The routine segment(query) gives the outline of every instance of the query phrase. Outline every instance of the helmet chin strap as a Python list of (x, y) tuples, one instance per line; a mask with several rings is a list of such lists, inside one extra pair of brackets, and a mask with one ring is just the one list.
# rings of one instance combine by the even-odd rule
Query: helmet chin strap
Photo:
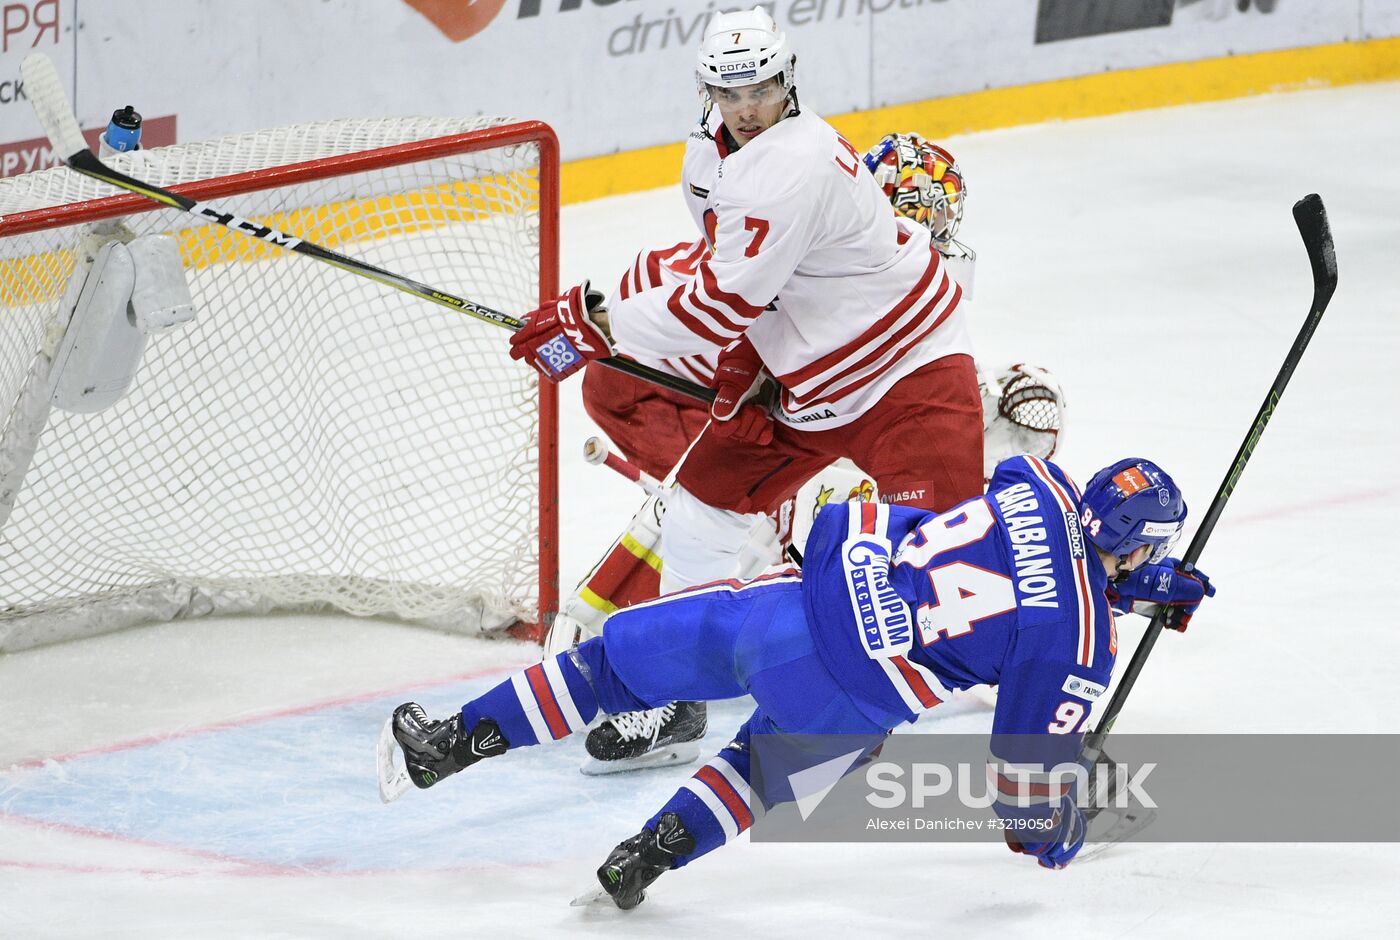
[(800, 114), (800, 107), (795, 82), (788, 92), (787, 105), (779, 120), (785, 119)]
[(708, 94), (704, 94), (702, 104), (702, 112), (699, 119), (699, 124), (705, 137), (714, 140), (713, 135), (708, 126), (708, 122), (714, 108), (713, 101), (709, 98)]

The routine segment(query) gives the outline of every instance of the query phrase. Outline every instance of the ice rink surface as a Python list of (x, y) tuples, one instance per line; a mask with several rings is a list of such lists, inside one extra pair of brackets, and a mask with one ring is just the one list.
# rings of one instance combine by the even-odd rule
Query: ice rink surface
[[(660, 881), (632, 914), (568, 907), (610, 847), (639, 827), (691, 768), (598, 779), (579, 775), (580, 740), (511, 755), (385, 808), (374, 793), (373, 739), (393, 704), (414, 697), (438, 715), (537, 657), (535, 648), (343, 617), (291, 616), (180, 622), (0, 658), (0, 937), (153, 937), (800, 936), (805, 938), (923, 932), (943, 936), (1396, 936), (1400, 848), (1393, 845), (1124, 845), (1060, 872), (1046, 872), (996, 845), (734, 845)], [(1060, 461), (1080, 480), (1120, 455), (1150, 456), (1175, 475), (1199, 519), (1307, 312), (1312, 282), (1289, 208), (1306, 192), (1324, 195), (1335, 235), (1341, 286), (1200, 563), (1221, 589), (1185, 635), (1163, 637), (1118, 725), (1119, 731), (1400, 733), (1400, 635), (1385, 612), (1397, 580), (1386, 559), (1400, 520), (1397, 486), (1400, 336), (1400, 84), (1303, 92), (948, 139), (970, 183), (963, 238), (980, 252), (972, 320), (981, 361), (1044, 364), (1063, 380), (1072, 410)], [(564, 284), (588, 276), (610, 285), (638, 248), (693, 237), (679, 195), (664, 189), (565, 209)], [(630, 486), (577, 456), (590, 432), (573, 383), (564, 390), (563, 575), (570, 582), (606, 547), (640, 499)], [(930, 731), (988, 729), (990, 711), (960, 700), (926, 718)], [(746, 714), (742, 702), (714, 707), (706, 750), (718, 748)], [(1348, 781), (1340, 771), (1338, 799), (1390, 803), (1389, 781)], [(1121, 619), (1125, 660), (1146, 621)]]

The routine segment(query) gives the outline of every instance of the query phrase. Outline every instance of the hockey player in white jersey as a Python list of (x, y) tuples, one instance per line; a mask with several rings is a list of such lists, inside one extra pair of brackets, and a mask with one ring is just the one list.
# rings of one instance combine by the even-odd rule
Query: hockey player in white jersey
[[(803, 482), (838, 457), (851, 457), (892, 497), (927, 508), (944, 508), (982, 489), (981, 408), (960, 286), (950, 277), (924, 230), (896, 218), (852, 145), (798, 102), (794, 80), (795, 56), (770, 15), (760, 9), (715, 15), (707, 29), (696, 65), (703, 96), (721, 120), (706, 116), (690, 135), (683, 170), (686, 199), (709, 248), (684, 286), (619, 293), (608, 306), (584, 283), (536, 311), (512, 340), (512, 355), (528, 361), (552, 381), (562, 379), (593, 359), (621, 353), (655, 365), (723, 348), (713, 382), (717, 395), (712, 421), (681, 465), (662, 526), (663, 590), (732, 576), (759, 513), (771, 511)], [(879, 443), (896, 427), (921, 433), (900, 437), (920, 444), (887, 448)], [(757, 403), (771, 375), (779, 389), (774, 410)]]
[[(965, 206), (965, 183), (950, 153), (914, 134), (891, 134), (882, 139), (863, 159), (894, 209), (932, 235), (935, 247), (951, 261), (964, 290), (970, 287), (975, 253), (954, 239)], [(644, 472), (662, 478), (704, 426), (708, 413), (693, 403), (609, 370), (589, 369), (585, 375), (584, 403), (592, 417)], [(650, 499), (574, 596), (567, 600), (548, 647), (553, 652), (596, 632), (606, 613), (656, 596), (662, 566), (655, 550), (661, 507)], [(1061, 428), (1063, 398), (1055, 380), (1043, 370), (1018, 364), (978, 375), (985, 416), (987, 467), (1016, 452), (1051, 457)], [(627, 715), (607, 720), (589, 735), (587, 773), (613, 772), (695, 759), (705, 729), (703, 708), (682, 702), (644, 715)], [(638, 291), (682, 285), (705, 255), (705, 243), (698, 242), (642, 252), (622, 280), (618, 295), (625, 298)], [(837, 499), (871, 485), (848, 463), (849, 470), (829, 469), (805, 488), (795, 510), (799, 527), (813, 515), (823, 496), (834, 491)], [(744, 551), (751, 563), (737, 572), (746, 577), (782, 559), (770, 525), (767, 543), (756, 531)], [(708, 381), (714, 378), (714, 354), (700, 354), (666, 363), (675, 373)]]
[[(722, 348), (713, 382), (717, 394), (711, 421), (681, 465), (662, 526), (663, 591), (736, 575), (735, 560), (750, 537), (756, 514), (771, 511), (807, 479), (838, 457), (852, 458), (890, 497), (927, 508), (944, 508), (982, 490), (982, 416), (962, 294), (924, 230), (895, 216), (852, 145), (797, 100), (794, 56), (783, 33), (761, 7), (747, 12), (717, 14), (707, 28), (696, 66), (703, 96), (722, 120), (706, 115), (688, 141), (682, 176), (688, 205), (709, 247), (686, 285), (616, 294), (608, 305), (584, 283), (536, 311), (512, 338), (512, 355), (528, 361), (550, 380), (561, 380), (591, 360), (620, 353), (656, 365)], [(921, 432), (900, 437), (920, 445), (880, 446), (894, 428)], [(774, 378), (778, 398), (772, 411), (755, 401)]]

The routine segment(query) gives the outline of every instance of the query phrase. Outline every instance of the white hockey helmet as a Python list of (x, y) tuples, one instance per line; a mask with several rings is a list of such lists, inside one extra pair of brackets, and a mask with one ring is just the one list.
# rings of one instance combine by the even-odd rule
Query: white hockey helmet
[(752, 85), (780, 75), (784, 91), (791, 92), (794, 83), (795, 57), (786, 37), (773, 18), (761, 5), (748, 11), (715, 12), (706, 27), (697, 58), (697, 81), (702, 98), (708, 98), (706, 86), (733, 87)]

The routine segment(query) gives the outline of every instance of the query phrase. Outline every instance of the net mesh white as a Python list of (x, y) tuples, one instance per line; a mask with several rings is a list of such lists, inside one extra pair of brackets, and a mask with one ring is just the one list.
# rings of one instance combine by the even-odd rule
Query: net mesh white
[[(506, 331), (327, 265), (164, 208), (109, 222), (79, 222), (11, 236), (0, 218), (0, 651), (153, 620), (219, 611), (332, 606), (358, 615), (381, 614), (464, 629), (492, 629), (536, 617), (539, 425), (538, 391), (532, 371), (508, 360)], [(210, 204), (487, 306), (516, 314), (537, 304), (540, 258), (539, 147), (525, 144), (463, 152), (207, 199)], [(127, 396), (100, 413), (84, 415), (49, 407), (52, 359), (70, 313), (60, 301), (95, 243), (157, 232), (176, 237), (198, 313), (195, 323), (151, 338)], [(166, 186), (478, 131), (505, 120), (398, 119), (302, 125), (117, 156), (108, 163), (141, 180)], [(0, 181), (0, 215), (112, 196), (113, 188), (60, 168)]]

